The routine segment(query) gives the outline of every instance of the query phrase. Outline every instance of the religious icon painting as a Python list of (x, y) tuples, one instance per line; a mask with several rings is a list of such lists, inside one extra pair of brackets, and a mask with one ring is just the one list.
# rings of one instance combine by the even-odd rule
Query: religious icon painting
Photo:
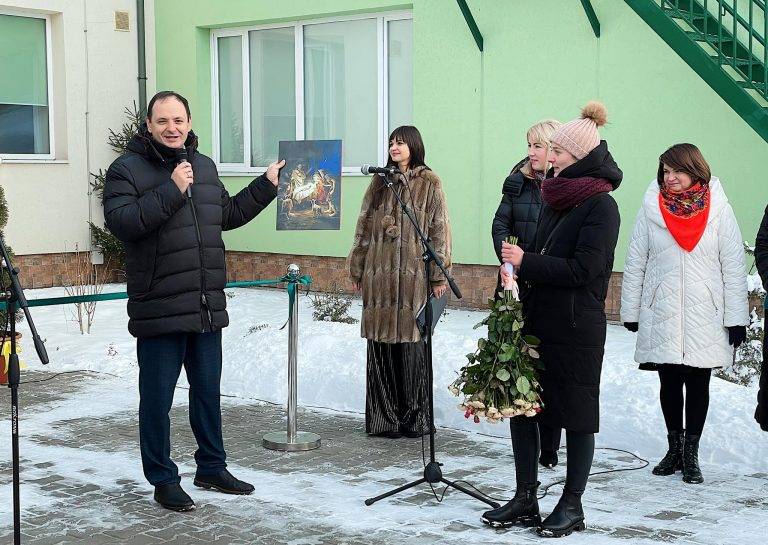
[(342, 144), (341, 140), (312, 140), (308, 141), (279, 141), (279, 157), (286, 160), (285, 166), (281, 169), (278, 188), (277, 223), (277, 230), (339, 230), (341, 213), (341, 166)]

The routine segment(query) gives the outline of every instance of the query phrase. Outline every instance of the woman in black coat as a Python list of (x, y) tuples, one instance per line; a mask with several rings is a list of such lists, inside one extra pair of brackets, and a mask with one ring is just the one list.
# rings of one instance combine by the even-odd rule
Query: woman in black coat
[[(503, 183), (502, 198), (492, 223), (492, 237), (495, 251), (501, 264), (499, 278), (496, 289), (496, 297), (502, 290), (503, 278), (506, 274), (501, 254), (502, 243), (510, 236), (517, 236), (517, 244), (525, 251), (532, 251), (535, 244), (536, 229), (542, 205), (541, 184), (550, 165), (548, 158), (550, 151), (550, 137), (562, 124), (558, 121), (550, 119), (538, 122), (527, 130), (527, 140), (528, 156), (514, 167)], [(539, 463), (548, 469), (556, 466), (558, 462), (557, 452), (560, 446), (561, 430), (541, 424), (539, 428), (540, 440), (540, 450)], [(510, 426), (514, 427), (517, 419), (510, 419)], [(511, 430), (513, 437), (515, 432)]]
[[(763, 358), (757, 409), (756, 408), (755, 418), (764, 431), (768, 431), (768, 372), (766, 362), (766, 357), (768, 357), (768, 336), (764, 332), (763, 345)], [(757, 235), (755, 249), (755, 255), (757, 268), (765, 290), (768, 291), (768, 207), (767, 207), (760, 227)], [(765, 314), (768, 315), (768, 296), (765, 300), (767, 304)]]
[[(617, 204), (609, 193), (620, 185), (622, 173), (608, 151), (606, 142), (600, 140), (597, 128), (606, 122), (606, 113), (603, 104), (592, 102), (583, 108), (581, 118), (565, 124), (551, 137), (553, 173), (542, 185), (543, 207), (533, 251), (525, 252), (519, 246), (503, 245), (502, 252), (503, 259), (516, 267), (518, 277), (528, 288), (525, 301), (527, 331), (541, 339), (541, 358), (546, 368), (540, 373), (544, 409), (538, 419), (549, 426), (566, 428), (567, 437), (567, 475), (563, 494), (554, 510), (538, 527), (539, 534), (548, 537), (560, 537), (585, 528), (581, 499), (590, 472), (594, 448), (594, 436), (599, 426), (599, 386), (606, 334), (605, 300), (612, 269), (620, 222)], [(523, 523), (535, 522), (539, 517), (536, 495), (536, 470), (535, 453), (536, 421), (530, 420), (526, 437), (521, 429), (519, 440), (520, 446), (529, 445), (530, 454), (520, 457), (528, 463), (529, 483), (523, 491), (519, 490), (507, 506), (518, 510)]]

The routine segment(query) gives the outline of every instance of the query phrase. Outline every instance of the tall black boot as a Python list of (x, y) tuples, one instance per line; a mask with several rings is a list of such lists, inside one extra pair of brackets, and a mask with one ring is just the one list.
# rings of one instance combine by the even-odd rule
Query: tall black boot
[(581, 499), (581, 493), (573, 492), (566, 489), (552, 512), (541, 524), (537, 530), (538, 534), (543, 537), (562, 537), (570, 535), (574, 531), (584, 531), (586, 528), (585, 519)]
[(686, 434), (684, 439), (682, 459), (683, 468), (682, 469), (684, 482), (694, 484), (699, 484), (704, 482), (703, 476), (700, 469), (698, 459), (698, 451), (700, 435), (696, 435)]
[(553, 428), (540, 422), (539, 427), (539, 431), (541, 446), (541, 450), (539, 460), (539, 464), (546, 468), (551, 469), (558, 465), (558, 450), (560, 446), (561, 432), (561, 428)]
[(652, 473), (655, 475), (671, 475), (683, 469), (683, 464), (682, 460), (684, 436), (683, 432), (675, 431), (668, 432), (668, 451), (659, 463), (653, 468)]
[(498, 508), (487, 511), (481, 517), (482, 522), (496, 528), (504, 528), (516, 525), (530, 527), (541, 523), (541, 519), (538, 502), (537, 492), (540, 481), (533, 484), (526, 484), (518, 487), (514, 497), (506, 504)]

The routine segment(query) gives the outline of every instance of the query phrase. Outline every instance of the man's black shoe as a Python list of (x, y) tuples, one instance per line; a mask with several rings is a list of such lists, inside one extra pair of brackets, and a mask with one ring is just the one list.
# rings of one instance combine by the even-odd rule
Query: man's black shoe
[(163, 507), (167, 509), (179, 512), (193, 511), (196, 506), (191, 498), (182, 488), (179, 483), (169, 483), (155, 486), (154, 499)]
[(205, 489), (214, 489), (227, 494), (248, 495), (255, 491), (254, 486), (250, 484), (237, 479), (230, 474), (228, 470), (224, 469), (220, 473), (213, 475), (196, 475), (194, 481), (194, 485)]

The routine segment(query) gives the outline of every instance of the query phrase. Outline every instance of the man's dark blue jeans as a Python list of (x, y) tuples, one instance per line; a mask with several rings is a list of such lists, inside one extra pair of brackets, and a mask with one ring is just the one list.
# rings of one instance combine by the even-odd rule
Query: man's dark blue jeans
[(144, 473), (150, 484), (155, 485), (180, 482), (178, 468), (170, 457), (170, 424), (169, 413), (172, 405), (175, 387), (183, 364), (190, 385), (189, 396), (189, 415), (191, 427), (198, 445), (195, 455), (198, 476), (217, 474), (226, 467), (226, 455), (223, 447), (220, 405), (220, 383), (222, 364), (221, 331), (206, 333), (181, 333), (142, 338), (137, 339), (137, 352), (140, 371), (139, 376), (140, 405), (139, 410), (140, 445)]

